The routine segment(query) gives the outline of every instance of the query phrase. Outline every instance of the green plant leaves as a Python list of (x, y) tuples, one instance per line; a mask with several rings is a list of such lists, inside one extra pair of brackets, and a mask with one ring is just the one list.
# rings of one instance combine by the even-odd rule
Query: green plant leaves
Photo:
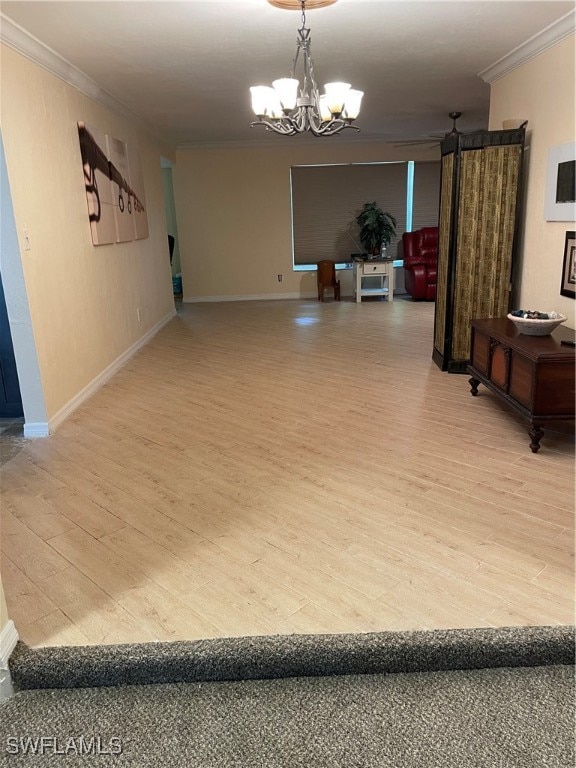
[(356, 218), (356, 222), (360, 228), (359, 233), (359, 238), (367, 252), (372, 253), (376, 253), (380, 251), (382, 245), (387, 246), (396, 234), (396, 220), (390, 213), (382, 211), (375, 201), (370, 203), (365, 203), (360, 213)]

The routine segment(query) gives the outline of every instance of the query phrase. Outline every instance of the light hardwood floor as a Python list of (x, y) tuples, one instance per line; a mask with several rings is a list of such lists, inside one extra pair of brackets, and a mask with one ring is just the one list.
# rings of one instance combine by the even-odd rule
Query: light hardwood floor
[(113, 643), (255, 634), (335, 632), (568, 623), (573, 621), (574, 432), (569, 424), (546, 433), (539, 455), (530, 454), (526, 426), (482, 387), (478, 398), (471, 398), (466, 376), (442, 374), (431, 361), (433, 305), (400, 300), (329, 303), (288, 301), (189, 305), (48, 440), (24, 441), (2, 470), (2, 574), (9, 610), (22, 639), (32, 645)]

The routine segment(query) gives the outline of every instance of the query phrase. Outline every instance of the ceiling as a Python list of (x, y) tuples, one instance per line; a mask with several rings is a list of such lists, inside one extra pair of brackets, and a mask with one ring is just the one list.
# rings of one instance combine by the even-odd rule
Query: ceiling
[[(1, 11), (85, 73), (167, 139), (179, 144), (274, 141), (284, 142), (288, 139), (248, 126), (252, 118), (248, 88), (289, 74), (300, 20), (299, 12), (275, 9), (264, 0), (200, 0), (144, 2), (134, 1), (16, 2), (2, 0)], [(575, 7), (573, 2), (506, 0), (400, 0), (339, 0), (336, 4), (308, 11), (316, 76), (319, 83), (341, 79), (366, 92), (358, 124), (363, 139), (395, 140), (416, 138), (450, 128), (447, 112), (461, 110), (460, 130), (488, 127), (489, 87), (477, 74)]]

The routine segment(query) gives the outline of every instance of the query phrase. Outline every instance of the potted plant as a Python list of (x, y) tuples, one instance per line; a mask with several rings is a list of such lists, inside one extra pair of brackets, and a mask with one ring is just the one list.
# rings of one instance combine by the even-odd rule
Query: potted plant
[(356, 218), (356, 222), (360, 228), (359, 237), (361, 242), (367, 253), (376, 256), (380, 254), (383, 247), (387, 247), (392, 239), (396, 234), (396, 220), (390, 213), (382, 211), (374, 201), (370, 203), (365, 203), (360, 213)]

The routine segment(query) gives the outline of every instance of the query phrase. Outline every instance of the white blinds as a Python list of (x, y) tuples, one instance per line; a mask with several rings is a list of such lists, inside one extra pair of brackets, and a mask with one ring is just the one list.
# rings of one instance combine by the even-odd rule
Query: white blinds
[(414, 167), (413, 202), (413, 210), (412, 231), (425, 227), (438, 225), (440, 190), (440, 162), (423, 162), (417, 161)]
[(397, 235), (388, 248), (389, 255), (396, 257), (397, 244), (406, 228), (407, 162), (322, 166), (296, 166), (291, 169), (294, 252), (294, 264), (313, 264), (322, 259), (329, 259), (338, 262), (349, 262), (352, 254), (364, 251), (358, 239), (358, 229), (355, 220), (364, 203), (375, 201), (384, 211), (392, 214), (397, 220)]

